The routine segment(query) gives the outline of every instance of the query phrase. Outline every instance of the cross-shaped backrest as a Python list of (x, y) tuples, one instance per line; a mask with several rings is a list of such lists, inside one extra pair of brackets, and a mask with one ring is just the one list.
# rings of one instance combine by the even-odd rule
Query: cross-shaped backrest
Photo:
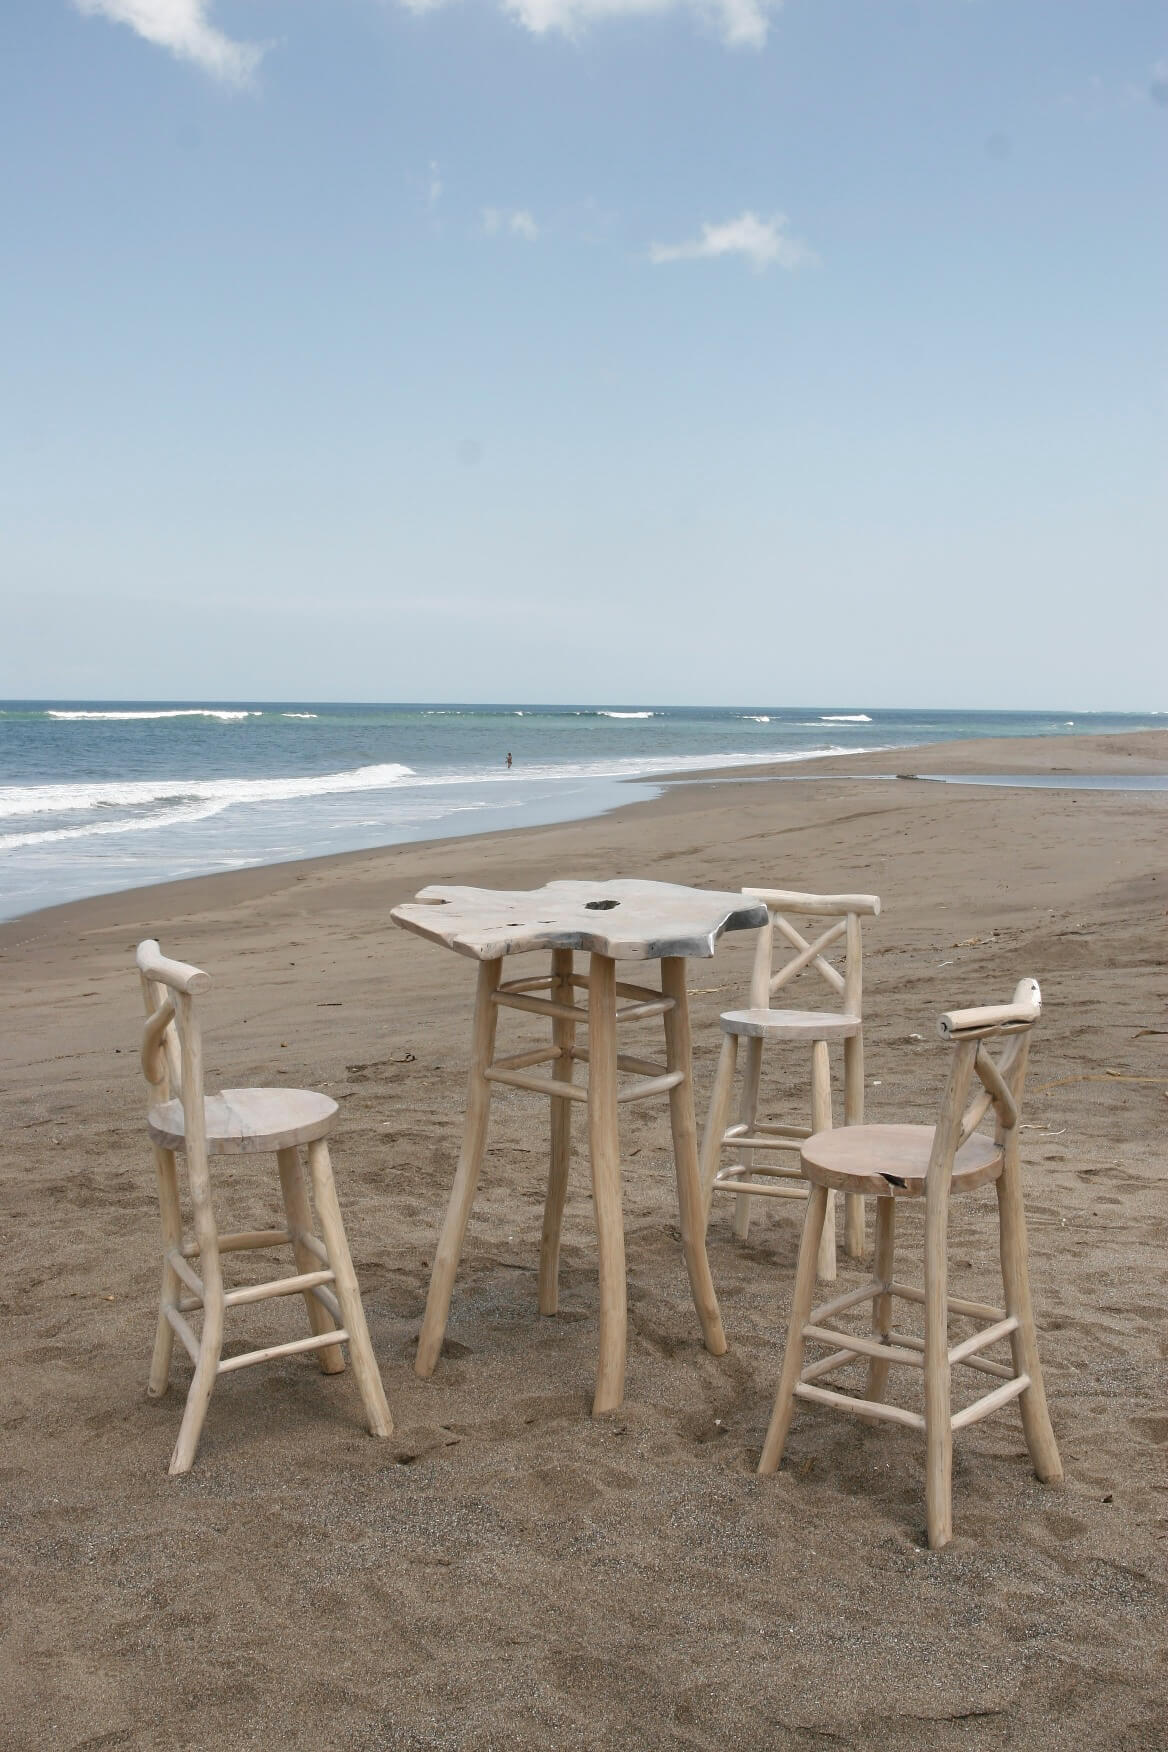
[[(814, 971), (841, 1000), (843, 1014), (861, 1016), (862, 999), (862, 967), (861, 916), (879, 916), (882, 902), (875, 895), (851, 894), (823, 895), (747, 887), (744, 893), (767, 904), (768, 924), (760, 929), (752, 975), (750, 1004), (752, 1008), (771, 1008), (776, 994), (806, 971)], [(842, 938), (845, 946), (842, 971), (826, 958), (826, 952)], [(813, 919), (823, 926), (815, 936), (805, 923), (806, 937), (791, 918)], [(774, 965), (776, 942), (795, 951), (776, 969)]]

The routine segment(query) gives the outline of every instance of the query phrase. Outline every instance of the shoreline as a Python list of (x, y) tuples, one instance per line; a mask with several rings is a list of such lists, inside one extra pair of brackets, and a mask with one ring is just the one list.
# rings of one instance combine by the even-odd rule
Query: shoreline
[[(409, 840), (203, 874), (114, 890), (36, 909), (0, 922), (0, 956), (32, 939), (32, 926), (64, 925), (75, 913), (84, 929), (92, 923), (112, 925), (123, 916), (141, 916), (141, 904), (152, 899), (168, 914), (184, 894), (196, 910), (210, 900), (203, 885), (215, 884), (239, 899), (254, 900), (330, 868), (341, 869), (409, 851), (422, 854), (452, 845), (471, 848), (503, 837), (546, 834), (592, 822), (610, 821), (660, 807), (681, 792), (793, 778), (845, 784), (850, 780), (923, 778), (922, 763), (927, 760), (928, 776), (960, 776), (986, 773), (1039, 774), (1168, 773), (1168, 730), (1106, 732), (1076, 737), (973, 738), (959, 741), (889, 747), (856, 754), (833, 753), (787, 761), (658, 774), (617, 781), (623, 784), (653, 787), (658, 794), (550, 823), (525, 824)], [(897, 772), (889, 773), (889, 758), (912, 755), (912, 761), (896, 759)], [(1052, 757), (1056, 748), (1064, 758), (1056, 763)], [(1063, 764), (1071, 753), (1078, 764)]]

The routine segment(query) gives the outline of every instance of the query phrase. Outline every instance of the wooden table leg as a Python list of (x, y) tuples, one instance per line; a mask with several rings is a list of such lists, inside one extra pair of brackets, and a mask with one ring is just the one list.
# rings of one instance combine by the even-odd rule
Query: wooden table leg
[(687, 999), (685, 959), (670, 956), (661, 960), (662, 991), (674, 1000), (674, 1007), (664, 1017), (667, 1069), (684, 1071), (684, 1079), (669, 1092), (683, 1251), (692, 1293), (707, 1349), (714, 1355), (724, 1355), (727, 1347), (705, 1247), (705, 1210), (700, 1179), (692, 1075), (692, 1048)]
[(599, 1263), (599, 1358), (592, 1415), (615, 1409), (623, 1401), (626, 1354), (627, 1300), (617, 1101), (616, 967), (614, 958), (595, 953), (590, 956), (588, 1126)]
[[(558, 1308), (558, 1270), (561, 1231), (571, 1157), (571, 1100), (552, 1098), (550, 1120), (550, 1163), (541, 1242), (538, 1287), (538, 1308), (542, 1315), (555, 1315)], [(553, 1063), (552, 1076), (557, 1081), (572, 1081), (573, 1061), (569, 1055), (575, 1039), (576, 1023), (570, 1019), (557, 1017), (553, 1021), (553, 1042), (561, 1051), (562, 1056)], [(572, 950), (557, 950), (552, 953), (553, 982), (549, 995), (554, 1002), (572, 1004), (574, 996), (572, 980), (574, 959)]]
[(467, 1107), (462, 1147), (454, 1182), (435, 1257), (426, 1308), (414, 1368), (419, 1377), (429, 1377), (437, 1363), (445, 1332), (454, 1282), (486, 1143), (492, 1085), (483, 1074), (493, 1056), (498, 1010), (491, 998), (500, 981), (501, 959), (480, 962), (473, 1029)]

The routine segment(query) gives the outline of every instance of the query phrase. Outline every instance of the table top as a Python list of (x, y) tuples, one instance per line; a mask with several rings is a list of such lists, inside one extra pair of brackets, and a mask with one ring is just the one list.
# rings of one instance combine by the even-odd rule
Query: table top
[(468, 956), (487, 961), (523, 951), (560, 948), (597, 953), (621, 960), (648, 960), (666, 957), (710, 957), (722, 931), (759, 928), (767, 923), (767, 906), (739, 892), (717, 892), (657, 881), (627, 879), (602, 882), (561, 880), (534, 891), (507, 891), (470, 887), (428, 886), (413, 901), (393, 908), (390, 916), (403, 927)]

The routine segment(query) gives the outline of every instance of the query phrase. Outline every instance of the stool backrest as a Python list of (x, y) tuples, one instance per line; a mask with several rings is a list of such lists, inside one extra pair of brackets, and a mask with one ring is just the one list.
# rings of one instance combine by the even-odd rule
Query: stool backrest
[[(928, 1172), (930, 1193), (937, 1179), (946, 1195), (955, 1153), (965, 1144), (993, 1109), (996, 1144), (1006, 1152), (1009, 1163), (1016, 1156), (1020, 1113), (1032, 1029), (1041, 1016), (1041, 994), (1037, 981), (1028, 977), (1019, 982), (1010, 1003), (950, 1012), (941, 1016), (937, 1027), (942, 1037), (957, 1047), (944, 1095)], [(1003, 1044), (996, 1058), (989, 1043), (1000, 1038)], [(971, 1101), (967, 1099), (974, 1080), (981, 1085)]]
[[(750, 1002), (752, 1008), (772, 1008), (775, 995), (805, 972), (815, 972), (841, 1002), (843, 1014), (862, 1015), (862, 960), (861, 917), (880, 915), (881, 903), (876, 895), (848, 894), (824, 895), (746, 887), (743, 892), (767, 905), (769, 923), (760, 929), (752, 974)], [(791, 918), (818, 920), (824, 927), (816, 936), (804, 935)], [(824, 953), (844, 939), (842, 971)], [(776, 969), (774, 965), (776, 947), (788, 947), (794, 952)]]
[(146, 1010), (141, 1057), (150, 1106), (176, 1098), (182, 1101), (184, 1116), (184, 1150), (192, 1192), (197, 1204), (208, 1185), (202, 1041), (195, 1000), (211, 989), (211, 978), (199, 968), (164, 957), (157, 941), (149, 938), (138, 945), (136, 958)]

